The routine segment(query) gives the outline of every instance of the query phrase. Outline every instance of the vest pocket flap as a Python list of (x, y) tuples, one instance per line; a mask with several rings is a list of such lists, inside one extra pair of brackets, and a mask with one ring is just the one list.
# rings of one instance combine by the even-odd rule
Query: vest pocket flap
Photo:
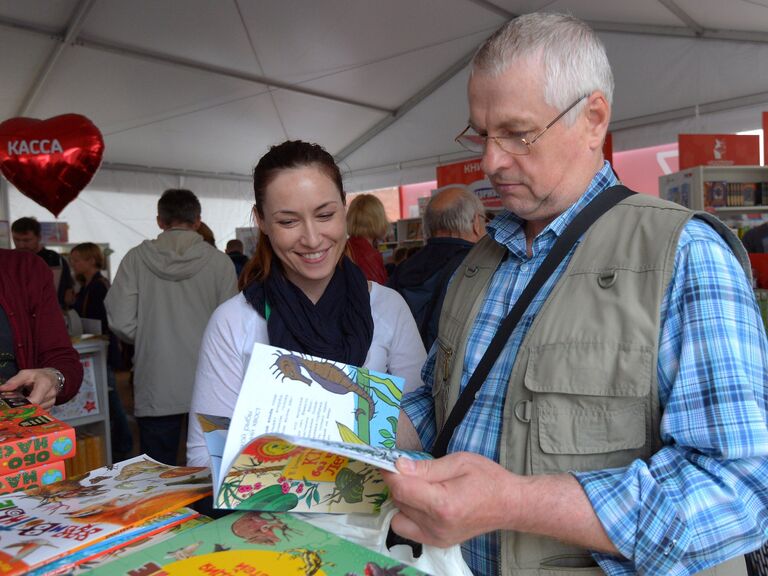
[(538, 413), (539, 426), (538, 431), (540, 449), (547, 454), (599, 454), (641, 448), (646, 442), (646, 427), (644, 403), (638, 399), (628, 406), (603, 410), (594, 408), (580, 409), (576, 407), (569, 408), (540, 407)]
[(525, 387), (531, 391), (540, 393), (571, 394), (590, 396), (637, 397), (646, 396), (650, 390), (652, 362), (652, 353), (648, 348), (632, 347), (599, 342), (597, 343), (577, 343), (544, 345), (531, 350), (525, 376)]

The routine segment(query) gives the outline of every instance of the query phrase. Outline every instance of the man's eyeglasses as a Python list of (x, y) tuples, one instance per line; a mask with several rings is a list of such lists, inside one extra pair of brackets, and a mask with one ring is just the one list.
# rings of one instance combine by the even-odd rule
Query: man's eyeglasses
[(589, 95), (585, 94), (580, 97), (559, 114), (542, 130), (531, 139), (513, 136), (490, 136), (477, 134), (471, 126), (467, 126), (464, 131), (455, 138), (455, 141), (465, 149), (472, 152), (484, 153), (488, 140), (494, 141), (504, 152), (515, 155), (526, 155), (530, 154), (530, 147), (566, 114), (580, 102)]

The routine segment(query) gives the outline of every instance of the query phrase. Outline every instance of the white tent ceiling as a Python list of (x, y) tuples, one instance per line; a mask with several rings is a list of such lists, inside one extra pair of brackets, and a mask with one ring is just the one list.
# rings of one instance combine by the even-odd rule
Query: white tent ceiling
[(768, 108), (768, 0), (263, 0), (0, 0), (0, 120), (20, 116), (44, 118), (74, 111), (90, 118), (105, 134), (105, 168), (139, 167), (246, 176), (254, 163), (271, 144), (293, 137), (321, 143), (341, 161), (351, 190), (433, 178), (435, 165), (463, 157), (452, 139), (466, 121), (465, 85), (468, 59), (479, 43), (512, 16), (540, 9), (569, 12), (592, 23), (605, 42), (617, 79), (613, 125), (615, 149), (673, 141), (679, 131), (733, 131), (758, 127), (760, 110)]

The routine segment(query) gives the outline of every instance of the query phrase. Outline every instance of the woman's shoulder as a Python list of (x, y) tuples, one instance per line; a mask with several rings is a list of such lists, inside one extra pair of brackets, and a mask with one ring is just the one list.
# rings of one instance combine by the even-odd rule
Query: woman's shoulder
[(220, 323), (240, 323), (246, 321), (250, 322), (257, 318), (261, 318), (259, 315), (247, 301), (243, 293), (239, 291), (237, 294), (225, 301), (217, 307), (210, 320)]
[(380, 284), (374, 281), (370, 281), (370, 298), (372, 313), (375, 314), (380, 311), (386, 311), (391, 312), (393, 308), (399, 309), (404, 307), (407, 308), (407, 304), (402, 297), (396, 290)]

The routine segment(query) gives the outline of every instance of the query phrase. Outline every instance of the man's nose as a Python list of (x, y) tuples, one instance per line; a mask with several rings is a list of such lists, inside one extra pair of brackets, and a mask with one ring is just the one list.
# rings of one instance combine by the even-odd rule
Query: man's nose
[(489, 176), (510, 165), (512, 155), (504, 151), (495, 140), (489, 138), (486, 142), (481, 160), (481, 168), (486, 175)]

